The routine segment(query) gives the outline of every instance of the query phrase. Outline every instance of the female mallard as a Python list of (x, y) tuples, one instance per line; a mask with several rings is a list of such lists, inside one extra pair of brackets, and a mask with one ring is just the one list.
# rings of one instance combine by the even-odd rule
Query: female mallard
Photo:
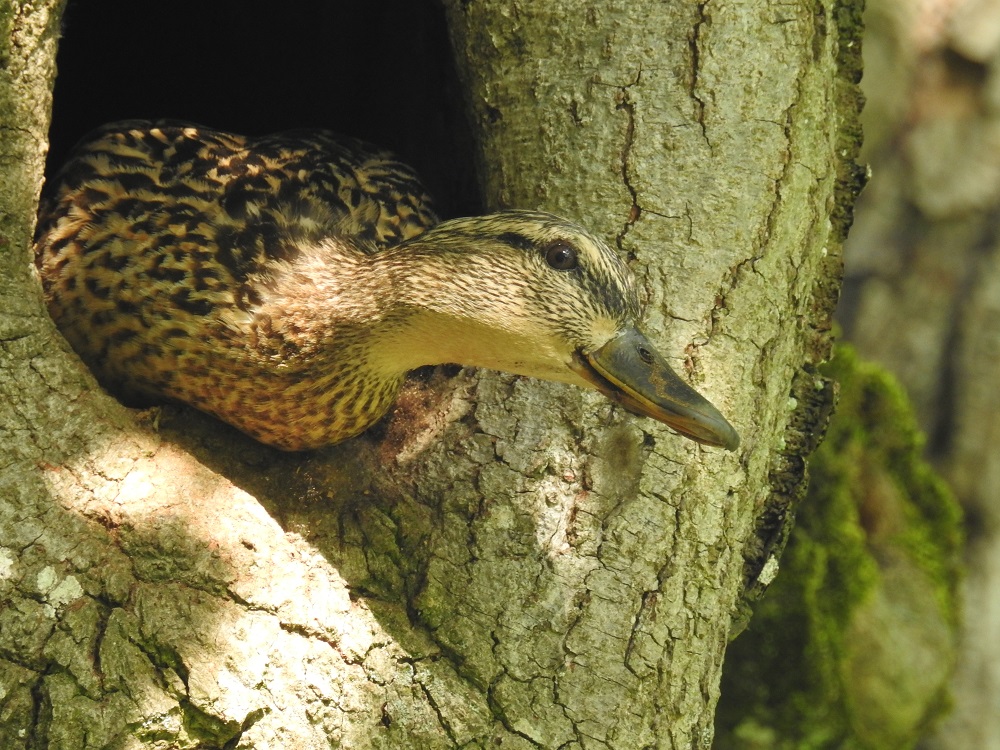
[(408, 370), (448, 362), (489, 368), (595, 388), (636, 414), (658, 419), (693, 440), (734, 450), (740, 439), (722, 415), (671, 370), (636, 326), (639, 311), (634, 283), (626, 266), (603, 242), (568, 221), (541, 212), (513, 211), (437, 223), (428, 198), (414, 173), (385, 152), (322, 132), (302, 131), (252, 139), (177, 123), (133, 121), (106, 126), (84, 141), (58, 178), (39, 220), (37, 258), (49, 308), (60, 330), (105, 386), (124, 396), (177, 399), (220, 418), (262, 442), (286, 450), (312, 449), (353, 437), (377, 421), (393, 402)]

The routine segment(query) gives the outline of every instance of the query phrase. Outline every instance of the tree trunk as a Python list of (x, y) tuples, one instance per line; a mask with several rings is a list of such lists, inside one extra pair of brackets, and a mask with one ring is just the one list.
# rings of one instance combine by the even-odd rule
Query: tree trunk
[(856, 188), (858, 10), (851, 5), (687, 4), (603, 0), (583, 11), (568, 2), (449, 2), (446, 11), (477, 139), (483, 184), (490, 206), (538, 207), (566, 214), (616, 243), (645, 285), (648, 332), (740, 430), (744, 442), (736, 454), (704, 449), (576, 389), (481, 371), (414, 379), (387, 422), (359, 439), (313, 455), (280, 455), (186, 409), (131, 414), (99, 390), (47, 320), (29, 267), (30, 228), (41, 172), (59, 4), (6, 8), (0, 144), (10, 176), (3, 181), (3, 317), (0, 323), (0, 572), (0, 745), (6, 748), (193, 747), (265, 748), (641, 747), (684, 748), (710, 745), (722, 656), (744, 589), (760, 572), (802, 483), (804, 459), (815, 443), (829, 394), (812, 369), (828, 352), (829, 320), (839, 284), (840, 248)]

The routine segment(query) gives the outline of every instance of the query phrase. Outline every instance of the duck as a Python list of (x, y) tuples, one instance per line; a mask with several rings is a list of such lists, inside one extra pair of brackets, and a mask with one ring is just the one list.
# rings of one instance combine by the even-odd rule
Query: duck
[(322, 130), (300, 130), (250, 138), (183, 122), (133, 120), (106, 125), (85, 138), (44, 192), (35, 240), (36, 263), (48, 308), (59, 330), (104, 387), (130, 405), (174, 401), (211, 414), (264, 444), (289, 452), (322, 448), (359, 435), (389, 412), (410, 370), (445, 363), (497, 370), (596, 390), (631, 413), (659, 421), (687, 439), (734, 451), (740, 436), (715, 406), (677, 375), (639, 327), (640, 307), (636, 283), (627, 265), (604, 241), (572, 221), (541, 211), (521, 209), (440, 221), (416, 172), (382, 148)]

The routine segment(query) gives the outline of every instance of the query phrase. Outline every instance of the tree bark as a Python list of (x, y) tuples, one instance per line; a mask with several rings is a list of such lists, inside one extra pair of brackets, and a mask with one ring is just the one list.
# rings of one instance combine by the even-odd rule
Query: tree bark
[(829, 392), (812, 369), (828, 352), (828, 327), (839, 284), (840, 248), (857, 186), (857, 10), (852, 4), (671, 4), (602, 0), (582, 12), (569, 2), (517, 3), (445, 2), (478, 144), (482, 179), (490, 206), (538, 207), (566, 214), (615, 242), (645, 284), (648, 332), (739, 428), (744, 442), (735, 455), (701, 448), (575, 389), (484, 372), (414, 379), (390, 419), (364, 437), (313, 455), (280, 455), (186, 409), (132, 414), (102, 393), (59, 338), (44, 312), (29, 260), (30, 231), (41, 171), (59, 4), (19, 5), (6, 12), (1, 149), (15, 178), (3, 180), (3, 316), (0, 331), (0, 598), (0, 746), (13, 748), (184, 747), (252, 748), (708, 747), (722, 659), (744, 587), (756, 580), (800, 485)]

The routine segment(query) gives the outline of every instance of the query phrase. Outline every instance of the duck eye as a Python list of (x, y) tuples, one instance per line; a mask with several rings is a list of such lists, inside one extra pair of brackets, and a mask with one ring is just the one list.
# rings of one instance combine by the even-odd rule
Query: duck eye
[(556, 270), (564, 271), (573, 269), (577, 267), (578, 263), (577, 251), (574, 247), (567, 243), (562, 241), (557, 241), (548, 246), (545, 252), (546, 260), (549, 266)]

